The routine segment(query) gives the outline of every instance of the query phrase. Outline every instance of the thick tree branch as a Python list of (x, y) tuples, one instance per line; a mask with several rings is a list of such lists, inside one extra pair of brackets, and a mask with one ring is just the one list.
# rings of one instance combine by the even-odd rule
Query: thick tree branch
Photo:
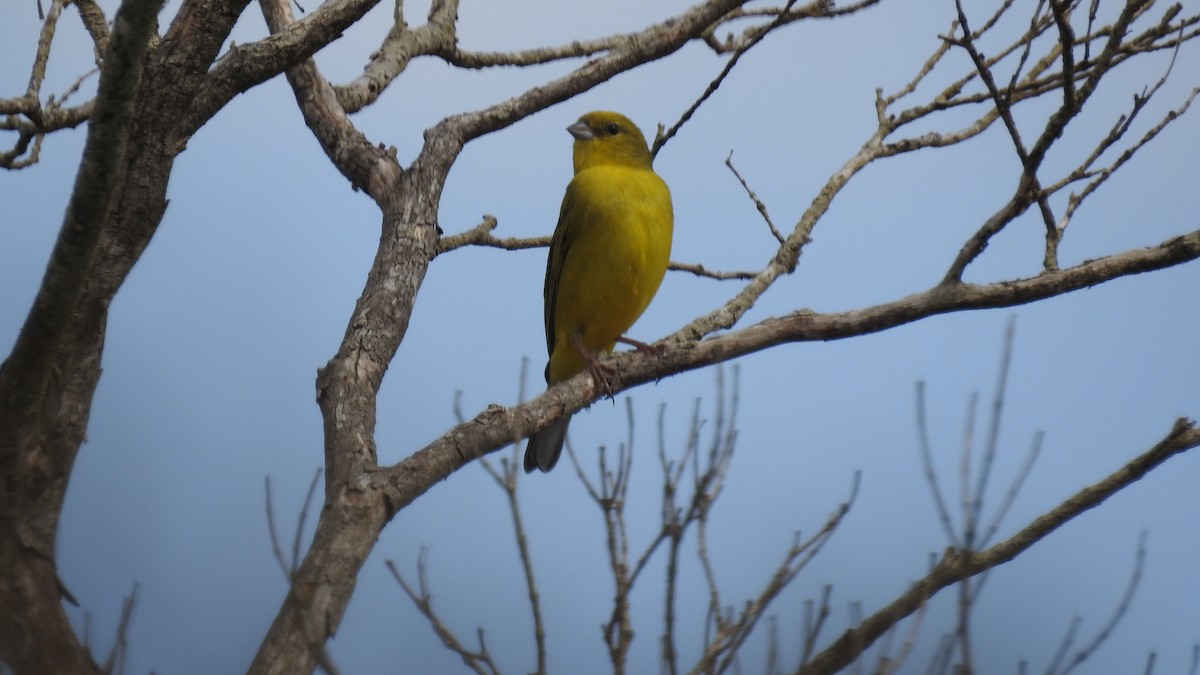
[[(390, 153), (371, 143), (352, 125), (333, 91), (310, 59), (286, 71), (304, 119), (330, 160), (356, 188), (362, 189), (378, 204), (383, 219), (380, 246), (338, 352), (318, 374), (318, 399), (324, 420), (326, 489), (324, 503), (310, 550), (294, 574), (288, 594), (250, 667), (250, 673), (308, 672), (325, 657), (324, 644), (340, 622), (362, 566), (386, 520), (386, 510), (359, 497), (356, 483), (377, 465), (373, 437), (376, 397), (388, 365), (404, 337), (415, 298), (434, 250), (436, 210), (445, 175), (403, 171)], [(287, 0), (265, 0), (260, 3), (270, 29), (283, 35), (293, 24)]]
[(37, 298), (13, 350), (0, 371), (0, 476), (0, 549), (0, 617), (0, 659), (23, 672), (94, 672), (97, 666), (77, 640), (59, 602), (65, 590), (55, 571), (55, 540), (66, 488), (85, 430), (99, 376), (109, 303), (156, 230), (166, 205), (167, 177), (185, 138), (178, 133), (179, 110), (185, 109), (237, 16), (239, 0), (183, 3), (165, 39), (154, 48), (159, 0), (126, 0), (118, 11), (108, 43), (86, 147), (62, 229)]
[[(382, 202), (395, 187), (401, 170), (394, 157), (380, 146), (372, 143), (354, 127), (338, 100), (331, 85), (318, 71), (312, 59), (307, 60), (287, 70), (286, 74), (306, 123), (332, 164), (347, 178), (355, 189), (362, 189), (377, 202)], [(260, 3), (268, 28), (276, 35), (283, 34), (296, 24), (292, 16), (289, 1), (269, 0)]]
[(676, 16), (648, 27), (622, 45), (603, 56), (590, 61), (567, 75), (531, 89), (519, 95), (479, 111), (449, 117), (427, 132), (427, 141), (422, 157), (428, 157), (432, 148), (443, 142), (452, 143), (459, 147), (472, 139), (503, 129), (532, 114), (590, 89), (620, 73), (669, 55), (700, 35), (734, 8), (744, 4), (747, 0), (706, 0)]
[(234, 46), (213, 69), (206, 84), (196, 97), (194, 108), (190, 113), (187, 128), (194, 131), (236, 96), (302, 62), (339, 37), (347, 29), (378, 4), (380, 0), (331, 0), (321, 4), (313, 13), (264, 39), (244, 45)]
[[(1086, 288), (1124, 277), (1174, 266), (1200, 258), (1200, 229), (1150, 248), (1132, 250), (1029, 278), (978, 285), (964, 283), (938, 286), (888, 303), (846, 312), (822, 314), (800, 311), (696, 342), (690, 325), (657, 343), (660, 356), (633, 352), (617, 354), (607, 363), (614, 371), (610, 379), (614, 393), (678, 373), (726, 361), (784, 343), (837, 340), (881, 331), (948, 312), (1017, 306)], [(490, 406), (471, 420), (448, 430), (443, 436), (394, 466), (373, 473), (363, 488), (397, 511), (465, 464), (512, 442), (513, 436), (526, 436), (545, 427), (560, 415), (576, 411), (605, 395), (583, 374), (547, 390), (544, 394), (516, 407)]]
[[(0, 660), (21, 672), (85, 673), (97, 671), (97, 665), (78, 641), (62, 609), (54, 560), (58, 518), (74, 454), (83, 438), (84, 419), (59, 419), (57, 413), (73, 414), (71, 407), (56, 399), (62, 378), (75, 375), (61, 372), (55, 365), (77, 358), (69, 339), (101, 240), (102, 226), (108, 217), (134, 124), (134, 105), (141, 92), (142, 76), (161, 0), (126, 0), (118, 11), (97, 96), (96, 109), (62, 227), (41, 288), (10, 355), (0, 368), (0, 476), (0, 557), (0, 647)], [(90, 398), (93, 381), (82, 386)], [(46, 410), (51, 411), (50, 419), (42, 419)]]
[[(49, 375), (48, 364), (57, 357), (69, 315), (75, 311), (75, 304), (87, 279), (88, 263), (95, 253), (102, 222), (106, 218), (131, 132), (135, 99), (139, 95), (148, 48), (161, 0), (130, 0), (123, 4), (117, 18), (118, 31), (113, 34), (80, 167), (45, 281), (0, 377), (0, 406), (6, 415), (23, 416), (43, 397)], [(0, 452), (8, 450), (0, 444)]]

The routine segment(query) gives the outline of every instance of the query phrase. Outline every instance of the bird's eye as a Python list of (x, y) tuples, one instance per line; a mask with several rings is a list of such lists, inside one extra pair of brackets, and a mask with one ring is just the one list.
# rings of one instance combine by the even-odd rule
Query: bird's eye
[(610, 123), (606, 128), (606, 131), (609, 135), (614, 136), (620, 132), (620, 128), (618, 124), (614, 123)]

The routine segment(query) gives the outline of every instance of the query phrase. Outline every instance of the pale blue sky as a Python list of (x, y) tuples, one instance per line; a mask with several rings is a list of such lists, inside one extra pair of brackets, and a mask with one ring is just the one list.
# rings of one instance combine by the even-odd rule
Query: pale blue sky
[[(92, 616), (98, 643), (107, 645), (124, 596), (135, 581), (142, 588), (131, 632), (131, 673), (237, 672), (247, 665), (286, 590), (266, 537), (262, 482), (269, 474), (283, 520), (294, 513), (323, 454), (314, 373), (334, 352), (378, 239), (378, 212), (333, 170), (305, 128), (282, 77), (236, 99), (195, 137), (175, 167), (164, 224), (112, 305), (102, 379), (64, 514), (59, 556), (63, 580)], [(1200, 416), (1199, 265), (1192, 263), (1012, 310), (955, 314), (848, 341), (787, 346), (743, 359), (739, 450), (712, 523), (714, 561), (727, 601), (739, 605), (763, 585), (796, 531), (814, 532), (848, 492), (854, 470), (863, 471), (860, 500), (827, 549), (778, 601), (782, 635), (798, 634), (800, 601), (835, 583), (831, 637), (845, 625), (849, 600), (873, 611), (921, 575), (930, 553), (946, 547), (917, 461), (913, 382), (926, 379), (934, 449), (948, 480), (957, 469), (961, 423), (969, 392), (991, 393), (1005, 323), (1017, 316), (1016, 345), (994, 495), (1007, 485), (1036, 429), (1047, 433), (1041, 457), (1001, 537), (1156, 443), (1179, 415)], [(885, 4), (858, 18), (793, 26), (764, 41), (659, 156), (656, 167), (674, 191), (677, 221), (673, 259), (719, 269), (757, 268), (773, 254), (773, 241), (723, 162), (729, 152), (782, 228), (789, 228), (831, 172), (843, 164), (872, 131), (874, 88), (894, 90), (908, 80), (950, 25), (953, 2)], [(1200, 632), (1198, 457), (1184, 455), (994, 573), (975, 616), (979, 666), (986, 672), (1013, 672), (1020, 657), (1044, 669), (1073, 615), (1083, 615), (1085, 637), (1106, 619), (1128, 580), (1140, 531), (1149, 529), (1147, 572), (1129, 613), (1105, 649), (1082, 673), (1134, 672), (1156, 650), (1159, 672), (1183, 672)], [(346, 673), (458, 671), (461, 662), (444, 650), (383, 566), (389, 558), (414, 575), (417, 555), (426, 546), (435, 604), (448, 624), (469, 641), (479, 626), (507, 672), (532, 671), (534, 655), (524, 589), (502, 495), (480, 467), (466, 467), (395, 518), (368, 562), (331, 652)], [(999, 127), (966, 146), (886, 161), (856, 177), (818, 226), (795, 274), (776, 285), (746, 319), (752, 321), (804, 307), (831, 312), (894, 299), (934, 284), (962, 244), (1014, 185), (1016, 161)], [(530, 394), (541, 391), (543, 251), (462, 250), (435, 260), (380, 399), (379, 459), (393, 463), (442, 433), (453, 421), (453, 392), (462, 390), (464, 413), (515, 401), (521, 357), (531, 358)], [(588, 109), (620, 109), (648, 131), (674, 121), (724, 63), (696, 45), (466, 147), (445, 191), (439, 223), (448, 234), (468, 229), (486, 212), (499, 218), (501, 237), (550, 233), (570, 170), (569, 124)], [(552, 672), (604, 673), (607, 660), (599, 632), (611, 599), (598, 513), (567, 466), (522, 481), (522, 499), (547, 617)], [(1065, 265), (1195, 230), (1199, 122), (1195, 111), (1170, 128), (1078, 213), (1061, 249)], [(0, 349), (7, 353), (35, 291), (60, 221), (83, 138), (82, 129), (47, 138), (38, 167), (1, 176)], [(572, 67), (459, 73), (428, 59), (414, 63), (376, 105), (354, 118), (365, 134), (411, 160), (425, 129), (446, 114), (487, 106)], [(472, 49), (510, 49), (634, 29), (673, 10), (664, 3), (549, 3), (463, 3), (461, 44)], [(629, 392), (638, 415), (635, 492), (628, 507), (635, 551), (648, 539), (659, 515), (653, 418), (666, 401), (671, 438), (680, 443), (695, 396), (712, 403), (713, 372), (701, 370)], [(1118, 72), (1048, 162), (1048, 172), (1062, 171), (1167, 67), (1165, 53)], [(735, 293), (736, 286), (673, 272), (632, 334), (645, 341), (661, 337)], [(1002, 233), (966, 276), (979, 282), (1035, 274), (1040, 262), (1041, 223), (1027, 216)], [(0, 92), (23, 92), (38, 24), (31, 3), (13, 3), (0, 24)], [(390, 7), (381, 7), (318, 60), (334, 82), (353, 77), (386, 28)], [(635, 596), (634, 672), (656, 672), (662, 583), (652, 574)], [(585, 458), (625, 440), (624, 404), (599, 403), (572, 422), (572, 442)], [(72, 10), (66, 10), (46, 92), (63, 90), (90, 62)], [(1146, 112), (1138, 133), (1200, 82), (1196, 45), (1181, 54), (1172, 80)], [(937, 636), (949, 628), (948, 597), (935, 600), (908, 672), (922, 672)], [(699, 608), (703, 586), (691, 559), (684, 570), (684, 607)], [(681, 626), (681, 647), (694, 658), (700, 637), (698, 614)], [(264, 34), (253, 6), (235, 38), (241, 44)], [(752, 640), (742, 665), (756, 673), (762, 642)], [(946, 59), (954, 76), (969, 66), (964, 54)]]

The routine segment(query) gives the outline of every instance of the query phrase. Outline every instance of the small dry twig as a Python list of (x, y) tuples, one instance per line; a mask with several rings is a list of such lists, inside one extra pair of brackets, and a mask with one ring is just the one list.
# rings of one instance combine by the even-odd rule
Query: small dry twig
[(813, 659), (809, 666), (798, 671), (803, 675), (834, 673), (851, 663), (893, 625), (916, 611), (930, 598), (943, 589), (1009, 561), (1072, 519), (1098, 505), (1117, 492), (1136, 481), (1169, 459), (1200, 445), (1200, 431), (1191, 420), (1181, 417), (1158, 443), (1097, 483), (1084, 488), (1044, 514), (1036, 518), (1015, 534), (985, 550), (973, 553), (950, 548), (927, 575), (898, 597), (836, 640)]
[(1146, 552), (1147, 531), (1142, 531), (1139, 536), (1133, 568), (1125, 590), (1117, 606), (1108, 620), (1101, 627), (1090, 641), (1059, 668), (1061, 659), (1069, 650), (1080, 621), (1079, 617), (1075, 617), (1069, 630), (1052, 665), (1045, 671), (1050, 675), (1066, 675), (1071, 672), (1079, 665), (1094, 655), (1112, 634), (1113, 630), (1126, 614), (1143, 574)]
[(123, 599), (119, 622), (112, 646), (107, 657), (101, 666), (101, 671), (107, 675), (120, 675), (125, 673), (128, 650), (127, 632), (130, 626), (133, 612), (136, 602), (139, 584), (135, 582), (132, 587), (130, 595)]
[(427, 549), (423, 547), (418, 557), (417, 569), (418, 575), (418, 585), (416, 589), (406, 581), (392, 560), (386, 560), (385, 564), (395, 579), (416, 607), (427, 620), (445, 647), (459, 656), (467, 667), (479, 675), (499, 675), (500, 672), (487, 648), (482, 628), (477, 630), (478, 650), (473, 650), (466, 648), (436, 614), (432, 604), (432, 596), (429, 591), (426, 570)]
[(651, 157), (656, 157), (659, 151), (692, 117), (701, 105), (715, 92), (730, 73), (742, 56), (761, 41), (767, 34), (784, 24), (789, 15), (789, 11), (798, 0), (787, 0), (786, 4), (777, 14), (775, 18), (743, 44), (736, 48), (718, 75), (680, 117), (678, 121), (668, 129), (664, 131), (661, 124), (651, 147)]
[[(524, 575), (533, 622), (537, 667), (536, 674), (542, 675), (546, 674), (546, 636), (539, 591), (537, 586), (532, 557), (517, 494), (521, 472), (520, 452), (521, 446), (520, 439), (514, 439), (510, 456), (501, 458), (498, 470), (485, 456), (479, 460), (485, 470), (505, 494)], [(518, 402), (524, 402), (526, 395), (526, 387), (529, 359), (522, 357), (518, 388)], [(461, 392), (456, 392), (454, 411), (456, 419), (461, 423), (464, 418), (461, 408)]]
[(264, 477), (265, 507), (268, 529), (274, 555), (286, 579), (291, 582), (300, 562), (301, 554), (301, 543), (303, 538), (304, 528), (318, 486), (323, 472), (323, 468), (317, 468), (310, 482), (303, 504), (297, 515), (297, 522), (292, 541), (290, 561), (285, 558), (280, 542), (274, 514), (270, 476)]
[(758, 197), (756, 193), (751, 189), (747, 182), (734, 166), (732, 162), (732, 150), (725, 160), (725, 164), (737, 179), (755, 206), (767, 225), (771, 233), (780, 244), (784, 243), (785, 239), (776, 227), (772, 221), (766, 206)]

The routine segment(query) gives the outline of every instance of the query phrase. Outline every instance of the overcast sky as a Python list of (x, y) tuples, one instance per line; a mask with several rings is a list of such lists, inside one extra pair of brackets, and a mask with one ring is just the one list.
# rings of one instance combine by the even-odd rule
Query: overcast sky
[[(378, 243), (379, 212), (331, 167), (306, 129), (282, 77), (237, 98), (196, 136), (176, 163), (163, 225), (112, 304), (101, 382), (64, 511), (58, 553), (62, 580), (90, 614), (95, 644), (106, 652), (125, 594), (141, 584), (132, 630), (130, 673), (235, 673), (247, 666), (287, 589), (267, 539), (262, 480), (272, 478), (277, 516), (290, 528), (322, 453), (321, 421), (314, 399), (314, 372), (333, 355)], [(813, 533), (848, 494), (855, 470), (863, 472), (859, 500), (831, 543), (774, 606), (784, 638), (799, 634), (801, 602), (834, 583), (830, 638), (847, 625), (850, 601), (871, 612), (904, 590), (946, 546), (918, 460), (913, 384), (926, 380), (933, 451), (953, 494), (968, 396), (979, 391), (984, 421), (1007, 322), (1016, 318), (1016, 340), (992, 496), (1005, 490), (1037, 430), (1046, 433), (1042, 454), (1000, 533), (1003, 537), (1156, 443), (1179, 416), (1200, 417), (1200, 265), (1191, 263), (1011, 310), (959, 313), (844, 342), (790, 345), (742, 359), (738, 450), (711, 524), (712, 554), (725, 599), (738, 607), (763, 586), (797, 530)], [(951, 24), (952, 1), (885, 4), (859, 17), (789, 27), (760, 44), (655, 162), (676, 200), (674, 260), (725, 270), (761, 268), (775, 242), (723, 162), (729, 153), (782, 229), (791, 227), (825, 181), (873, 132), (875, 87), (894, 92), (911, 78)], [(986, 672), (1014, 672), (1020, 658), (1044, 670), (1074, 616), (1082, 616), (1081, 643), (1107, 621), (1129, 580), (1140, 533), (1148, 531), (1145, 574), (1128, 614), (1084, 673), (1139, 672), (1153, 650), (1161, 673), (1184, 673), (1200, 631), (1199, 455), (1177, 458), (992, 574), (974, 617), (978, 664)], [(506, 672), (531, 672), (535, 662), (528, 607), (503, 496), (479, 466), (467, 466), (396, 517), (370, 557), (330, 653), (346, 673), (455, 672), (461, 669), (387, 573), (386, 558), (413, 576), (423, 548), (435, 607), (468, 643), (479, 626)], [(747, 323), (794, 310), (841, 311), (896, 299), (936, 284), (962, 243), (1011, 192), (1019, 166), (1001, 127), (965, 146), (884, 161), (855, 178), (817, 227), (795, 274), (779, 282), (746, 317)], [(469, 417), (490, 403), (515, 404), (522, 358), (530, 358), (530, 395), (541, 391), (544, 251), (466, 250), (435, 259), (380, 397), (379, 460), (397, 462), (451, 426), (455, 391)], [(467, 146), (451, 175), (441, 205), (440, 226), (453, 234), (495, 214), (501, 237), (550, 234), (570, 171), (570, 123), (593, 108), (622, 110), (648, 131), (674, 122), (725, 63), (698, 44)], [(553, 473), (522, 478), (521, 497), (546, 615), (551, 672), (605, 673), (607, 660), (599, 628), (612, 610), (600, 515), (566, 462)], [(1064, 266), (1195, 230), (1200, 113), (1193, 111), (1167, 130), (1078, 212), (1061, 247)], [(85, 133), (80, 129), (47, 138), (38, 166), (0, 176), (0, 352), (7, 354), (36, 291), (63, 212)], [(636, 420), (634, 484), (628, 510), (633, 551), (643, 548), (659, 520), (655, 417), (665, 403), (668, 443), (680, 448), (695, 398), (710, 412), (715, 385), (711, 368), (633, 390), (576, 416), (572, 444), (590, 467), (598, 448), (625, 441), (625, 396), (633, 397)], [(413, 159), (423, 130), (448, 114), (488, 105), (569, 70), (576, 62), (520, 71), (457, 72), (433, 60), (420, 60), (355, 121), (372, 141), (396, 147), (402, 163)], [(462, 3), (460, 44), (478, 50), (521, 48), (636, 29), (685, 5), (674, 3)], [(1053, 178), (1079, 160), (1139, 92), (1162, 76), (1170, 56), (1160, 53), (1116, 72), (1046, 164)], [(652, 341), (729, 298), (738, 286), (672, 272), (631, 336)], [(1040, 270), (1042, 225), (1031, 213), (1000, 234), (966, 277), (978, 282), (1034, 275)], [(13, 2), (0, 20), (0, 96), (23, 93), (39, 24), (31, 2)], [(317, 60), (335, 83), (352, 79), (386, 30), (391, 8), (383, 5)], [(636, 591), (633, 672), (657, 672), (662, 586), (657, 571)], [(62, 20), (46, 91), (61, 92), (90, 65), (91, 50), (70, 8)], [(699, 652), (704, 588), (694, 558), (684, 566), (680, 645), (689, 665)], [(1140, 133), (1200, 83), (1200, 55), (1191, 44), (1136, 129)], [(923, 672), (936, 640), (950, 625), (950, 596), (933, 601), (907, 672)], [(266, 32), (252, 5), (234, 37), (243, 44)], [(748, 673), (762, 670), (762, 640), (752, 640), (742, 661)], [(944, 82), (970, 68), (961, 52), (946, 58)], [(1030, 135), (1045, 105), (1019, 114)], [(966, 118), (945, 115), (934, 122), (952, 130)], [(1026, 7), (1009, 24), (1014, 30), (1029, 22)], [(407, 20), (419, 24), (426, 8), (410, 7)], [(969, 2), (975, 17), (992, 3)]]

